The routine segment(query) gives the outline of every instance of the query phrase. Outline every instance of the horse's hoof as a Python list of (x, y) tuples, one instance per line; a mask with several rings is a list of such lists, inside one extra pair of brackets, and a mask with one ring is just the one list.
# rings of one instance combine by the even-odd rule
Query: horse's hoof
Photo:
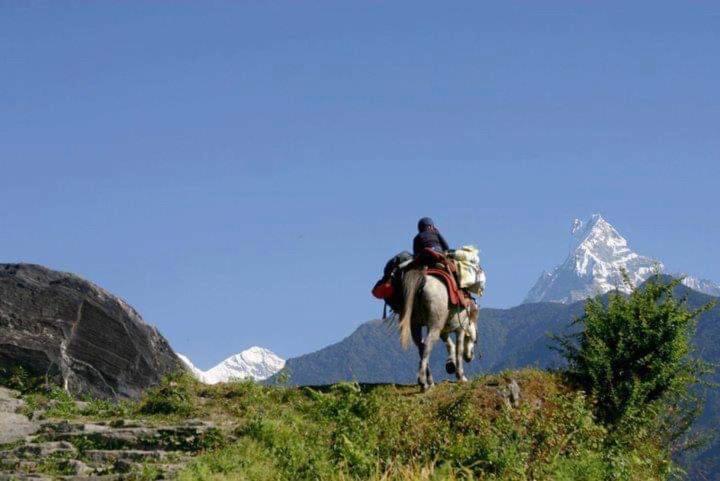
[(421, 386), (422, 390), (424, 393), (429, 391), (433, 386), (433, 384), (426, 384)]
[(458, 382), (463, 383), (464, 383), (468, 382), (468, 378), (464, 375), (459, 378), (458, 377)]
[(445, 367), (446, 371), (448, 374), (455, 374), (456, 371), (456, 367), (454, 363), (449, 361), (445, 363)]

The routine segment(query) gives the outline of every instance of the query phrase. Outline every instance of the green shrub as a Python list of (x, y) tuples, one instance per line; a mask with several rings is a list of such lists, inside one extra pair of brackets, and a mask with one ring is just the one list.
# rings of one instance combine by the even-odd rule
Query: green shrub
[(195, 381), (189, 374), (182, 373), (166, 376), (159, 385), (146, 391), (139, 405), (139, 413), (149, 415), (169, 415), (188, 416), (193, 413), (196, 399), (195, 390)]
[(14, 366), (10, 367), (0, 367), (0, 385), (19, 391), (23, 393), (28, 393), (40, 390), (44, 386), (44, 381), (42, 377), (34, 375), (21, 366)]
[(369, 476), (376, 466), (377, 458), (377, 447), (376, 430), (372, 429), (372, 423), (378, 412), (378, 404), (372, 395), (362, 392), (359, 386), (355, 383), (341, 383), (332, 387), (330, 393), (316, 397), (315, 415), (321, 420), (331, 419), (334, 423), (334, 428), (331, 435), (331, 450), (335, 463), (348, 466), (349, 471), (355, 476), (362, 478)]
[(617, 292), (610, 295), (606, 304), (599, 298), (587, 301), (584, 316), (576, 321), (583, 331), (574, 336), (560, 338), (560, 350), (569, 362), (567, 373), (572, 381), (583, 388), (594, 399), (596, 415), (605, 425), (639, 428), (644, 421), (657, 418), (663, 407), (662, 401), (679, 406), (687, 405), (691, 386), (699, 381), (707, 371), (706, 366), (691, 358), (691, 340), (698, 316), (712, 306), (690, 311), (683, 300), (675, 298), (673, 291), (680, 282), (679, 278), (665, 283), (658, 275), (640, 287), (634, 289), (628, 297)]
[(46, 417), (55, 418), (70, 418), (79, 414), (80, 411), (72, 396), (62, 388), (58, 387), (52, 387), (47, 394), (48, 402), (48, 408), (46, 413)]
[(89, 417), (102, 419), (117, 418), (127, 418), (131, 416), (135, 407), (133, 403), (129, 401), (111, 401), (99, 399), (89, 399), (85, 402), (89, 403), (80, 411), (80, 415)]

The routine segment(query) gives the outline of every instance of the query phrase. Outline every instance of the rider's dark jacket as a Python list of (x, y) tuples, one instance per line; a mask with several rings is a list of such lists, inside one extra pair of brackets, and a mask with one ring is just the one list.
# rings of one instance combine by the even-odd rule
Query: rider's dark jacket
[(421, 255), (424, 249), (429, 248), (439, 253), (449, 250), (449, 246), (441, 234), (436, 230), (426, 230), (416, 235), (413, 241), (413, 252), (416, 257)]

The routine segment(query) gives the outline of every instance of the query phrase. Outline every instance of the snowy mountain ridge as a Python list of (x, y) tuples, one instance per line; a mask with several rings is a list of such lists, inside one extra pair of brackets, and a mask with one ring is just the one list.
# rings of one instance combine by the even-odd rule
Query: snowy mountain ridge
[(285, 361), (271, 351), (262, 347), (254, 346), (230, 357), (207, 371), (203, 371), (195, 366), (186, 356), (178, 353), (179, 357), (198, 380), (207, 384), (213, 384), (245, 379), (264, 380), (281, 370), (285, 366)]
[[(633, 286), (639, 285), (646, 280), (656, 271), (663, 272), (665, 267), (660, 261), (640, 255), (631, 250), (626, 239), (609, 223), (599, 214), (595, 214), (585, 223), (575, 218), (572, 228), (573, 243), (569, 254), (565, 261), (551, 272), (544, 272), (530, 291), (524, 302), (550, 302), (569, 303), (606, 293), (617, 288), (622, 292), (628, 293), (632, 288), (624, 283), (622, 271), (626, 272)], [(710, 295), (720, 295), (720, 286), (710, 281), (687, 276), (682, 282), (688, 287)]]

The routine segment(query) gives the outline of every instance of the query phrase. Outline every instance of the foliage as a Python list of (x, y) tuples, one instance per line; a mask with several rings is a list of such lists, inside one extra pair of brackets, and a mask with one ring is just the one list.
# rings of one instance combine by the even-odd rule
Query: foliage
[(118, 401), (114, 402), (106, 400), (96, 399), (88, 399), (85, 406), (80, 410), (79, 414), (86, 417), (105, 418), (126, 418), (132, 416), (136, 408), (134, 403), (127, 401)]
[[(500, 389), (510, 380), (504, 376), (487, 376), (465, 385), (444, 384), (427, 394), (419, 394), (415, 387), (373, 386), (344, 383), (323, 389), (266, 387), (248, 384), (204, 388), (200, 395), (206, 398), (204, 410), (224, 412), (225, 419), (234, 417), (238, 422), (237, 442), (209, 452), (194, 460), (180, 475), (181, 480), (387, 480), (570, 480), (600, 481), (610, 479), (639, 480), (663, 479), (667, 471), (667, 451), (654, 444), (623, 450), (607, 451), (608, 430), (595, 421), (591, 407), (583, 394), (566, 388), (559, 376), (532, 370), (512, 373), (522, 387), (523, 403), (519, 408), (510, 408), (503, 399)], [(612, 476), (618, 466), (622, 466), (622, 478)]]
[[(676, 438), (689, 426), (698, 405), (690, 388), (708, 373), (707, 365), (692, 358), (691, 343), (698, 317), (713, 306), (709, 305), (696, 309), (688, 309), (685, 299), (677, 299), (672, 293), (682, 280), (676, 279), (665, 283), (658, 275), (626, 296), (615, 291), (605, 302), (600, 298), (589, 300), (585, 306), (585, 314), (576, 321), (582, 328), (581, 333), (560, 338), (560, 349), (568, 361), (567, 376), (594, 399), (596, 416), (606, 425), (616, 430), (632, 430), (636, 439), (641, 429), (650, 436), (650, 429), (658, 435), (658, 427), (665, 426), (663, 434), (670, 438)], [(661, 419), (671, 413), (672, 420)]]
[(183, 373), (177, 373), (165, 377), (159, 385), (148, 390), (143, 397), (139, 405), (138, 413), (149, 415), (173, 415), (186, 416), (191, 415), (194, 409), (195, 387), (195, 381), (189, 374)]
[(69, 393), (59, 387), (50, 388), (47, 396), (49, 400), (46, 416), (58, 418), (66, 418), (75, 415), (80, 411), (75, 401)]
[(21, 366), (12, 366), (10, 367), (0, 367), (0, 386), (4, 386), (21, 392), (22, 393), (27, 393), (35, 391), (43, 387), (44, 381), (41, 377), (33, 375)]
[[(76, 402), (60, 389), (25, 396), (26, 400), (33, 397), (51, 416), (99, 421), (120, 426), (137, 415), (155, 424), (197, 417), (214, 422), (220, 428), (182, 450), (200, 453), (178, 476), (180, 480), (243, 480), (254, 481), (287, 480), (369, 481), (450, 480), (567, 481), (581, 479), (591, 481), (665, 479), (671, 469), (667, 448), (651, 439), (625, 446), (614, 445), (610, 431), (594, 418), (592, 406), (583, 393), (569, 388), (561, 375), (531, 369), (481, 377), (467, 384), (443, 383), (424, 395), (415, 386), (340, 384), (323, 388), (302, 388), (267, 386), (248, 381), (206, 386), (184, 376), (170, 376), (136, 403)], [(518, 408), (511, 407), (502, 395), (511, 378), (520, 384), (522, 401)], [(110, 448), (96, 439), (87, 436), (73, 441), (80, 451)], [(152, 465), (132, 473), (128, 479), (153, 479)], [(63, 467), (48, 464), (48, 470)]]

